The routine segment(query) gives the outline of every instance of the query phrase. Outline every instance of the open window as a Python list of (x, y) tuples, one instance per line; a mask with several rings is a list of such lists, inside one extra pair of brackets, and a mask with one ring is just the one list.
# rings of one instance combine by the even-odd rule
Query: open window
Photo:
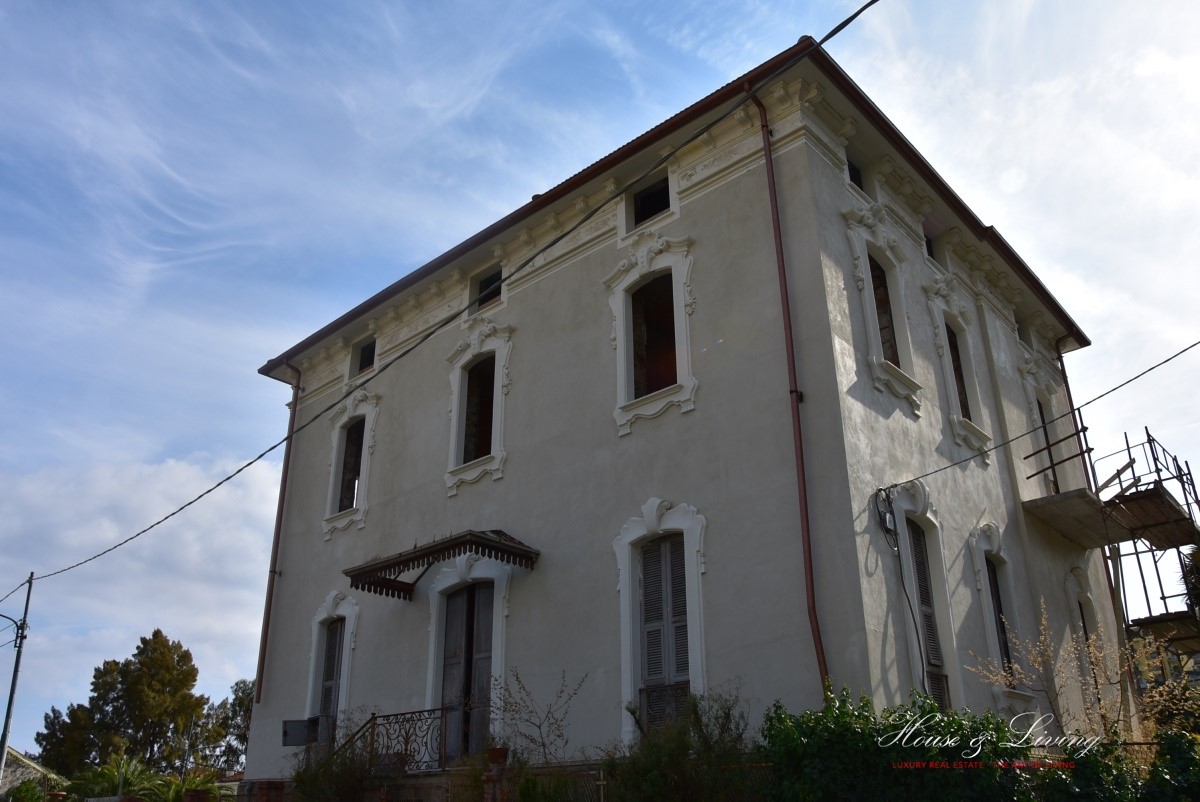
[(334, 410), (331, 418), (332, 430), (332, 448), (328, 513), (323, 525), (327, 540), (334, 531), (348, 528), (352, 525), (362, 528), (365, 524), (368, 508), (368, 481), (370, 476), (375, 427), (380, 396), (361, 388)]
[(451, 404), (450, 409), (451, 426), (450, 449), (447, 471), (445, 477), (449, 496), (456, 495), (461, 484), (475, 482), (487, 475), (496, 481), (502, 477), (505, 457), (503, 434), (505, 398), (511, 385), (508, 367), (512, 328), (496, 323), (486, 316), (468, 316), (462, 323), (466, 335), (447, 358), (450, 365)]
[(620, 435), (628, 434), (635, 419), (656, 417), (674, 405), (684, 413), (693, 409), (696, 380), (692, 375), (689, 341), (688, 319), (695, 305), (690, 286), (691, 258), (688, 253), (692, 241), (658, 238), (618, 264), (604, 282), (609, 289), (613, 323), (611, 343), (617, 354), (617, 404), (614, 414)]
[(621, 200), (621, 210), (618, 215), (618, 232), (619, 240), (626, 242), (645, 231), (654, 229), (678, 217), (679, 211), (670, 174), (665, 169), (656, 172), (638, 182), (624, 194)]
[(983, 428), (987, 418), (977, 380), (970, 333), (972, 316), (965, 303), (957, 301), (954, 289), (954, 279), (944, 275), (924, 287), (928, 299), (936, 346), (939, 354), (945, 390), (944, 405), (953, 437), (956, 443), (979, 452), (985, 464), (989, 463), (991, 435)]
[(311, 619), (311, 632), (307, 716), (320, 718), (319, 731), (321, 739), (329, 742), (336, 731), (338, 713), (349, 709), (351, 698), (349, 681), (351, 674), (351, 661), (359, 608), (354, 599), (339, 591), (331, 591)]
[(502, 267), (497, 264), (473, 276), (470, 283), (471, 313), (474, 314), (486, 309), (500, 302), (502, 290)]
[(354, 352), (353, 362), (355, 375), (361, 374), (374, 368), (376, 356), (376, 339), (372, 337), (356, 345)]
[(917, 588), (919, 627), (925, 689), (943, 711), (951, 709), (951, 703), (942, 642), (941, 630), (934, 602), (934, 595), (926, 534), (923, 528), (910, 518), (905, 518)]

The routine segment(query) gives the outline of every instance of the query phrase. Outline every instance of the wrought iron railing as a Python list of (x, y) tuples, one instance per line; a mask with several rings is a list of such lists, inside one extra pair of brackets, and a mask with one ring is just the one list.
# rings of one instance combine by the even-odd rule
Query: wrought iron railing
[(374, 714), (349, 738), (340, 746), (338, 750), (366, 749), (373, 772), (385, 773), (405, 773), (435, 771), (445, 767), (445, 725), (448, 707), (394, 714), (380, 715)]

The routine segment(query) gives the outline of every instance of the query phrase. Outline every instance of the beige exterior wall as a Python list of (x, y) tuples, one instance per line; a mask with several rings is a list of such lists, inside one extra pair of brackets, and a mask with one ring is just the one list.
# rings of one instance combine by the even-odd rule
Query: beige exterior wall
[[(507, 372), (503, 376), (503, 461), (471, 482), (447, 472), (452, 436), (451, 361), (482, 323), (463, 317), (384, 370), (434, 319), (466, 301), (471, 276), (499, 258), (507, 273), (641, 169), (654, 154), (632, 158), (627, 172), (586, 187), (575, 202), (468, 255), (302, 357), (301, 425), (345, 393), (354, 343), (373, 332), (378, 342), (377, 369), (356, 409), (336, 410), (295, 435), (260, 701), (254, 709), (247, 778), (284, 776), (294, 749), (280, 747), (280, 721), (314, 715), (315, 621), (335, 611), (349, 619), (340, 704), (343, 718), (436, 707), (436, 633), (429, 593), (452, 562), (429, 569), (410, 602), (351, 590), (342, 570), (465, 530), (500, 529), (542, 552), (534, 571), (513, 569), (498, 624), (503, 646), (492, 662), (497, 677), (516, 668), (534, 692), (549, 699), (561, 679), (588, 676), (569, 716), (572, 746), (605, 745), (629, 730), (623, 709), (620, 581), (614, 541), (653, 497), (703, 516), (702, 551), (693, 558), (704, 653), (691, 672), (695, 691), (737, 684), (754, 720), (776, 698), (795, 710), (820, 704), (820, 682), (807, 615), (783, 334), (761, 141), (752, 115), (731, 117), (704, 139), (678, 150), (667, 166), (675, 199), (671, 214), (627, 233), (622, 202), (612, 201), (580, 229), (506, 282), (502, 302), (484, 313), (508, 338)], [(871, 130), (855, 136), (843, 117), (846, 103), (807, 65), (768, 93), (794, 321), (819, 615), (833, 681), (871, 694), (881, 705), (904, 701), (916, 684), (911, 624), (894, 556), (876, 516), (876, 492), (979, 452), (955, 440), (939, 332), (942, 306), (954, 316), (970, 354), (976, 421), (994, 443), (1032, 428), (1030, 399), (1036, 388), (1058, 413), (1069, 407), (1051, 354), (1052, 316), (1045, 313), (1028, 346), (1018, 341), (1013, 304), (1028, 318), (1037, 306), (985, 244), (969, 240), (939, 206), (935, 261), (925, 256), (920, 207), (931, 203)], [(1019, 500), (1047, 493), (1041, 479), (1026, 480), (1025, 442), (894, 490), (898, 510), (909, 509), (940, 546), (931, 553), (954, 705), (1024, 708), (1030, 699), (986, 686), (965, 669), (973, 654), (989, 654), (985, 577), (969, 538), (1003, 545), (1016, 636), (1033, 636), (1041, 597), (1063, 633), (1075, 616), (1066, 588), (1072, 568), (1082, 569), (1104, 627), (1116, 631), (1099, 559), (1025, 520)], [(650, 418), (614, 416), (621, 356), (610, 301), (614, 272), (642, 259), (691, 261), (683, 308), (695, 392)], [(879, 385), (870, 366), (870, 327), (856, 273), (864, 248), (889, 260), (900, 282), (915, 394)], [(335, 422), (368, 410), (368, 483), (357, 513), (328, 517), (337, 456)], [(846, 145), (870, 153), (867, 196), (847, 184)]]

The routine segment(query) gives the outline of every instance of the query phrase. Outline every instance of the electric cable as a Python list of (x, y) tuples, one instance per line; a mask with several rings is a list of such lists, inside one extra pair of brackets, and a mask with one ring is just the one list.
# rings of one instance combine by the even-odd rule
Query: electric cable
[[(374, 370), (371, 375), (356, 383), (301, 425), (204, 491), (158, 520), (121, 541), (87, 558), (62, 568), (33, 578), (37, 580), (58, 576), (80, 567), (114, 551), (153, 530), (198, 502), (261, 460), (317, 421), (439, 332), (478, 302), (482, 292), (470, 298), (463, 308), (447, 314), (429, 324), (424, 332), (407, 348)], [(731, 102), (729, 108), (709, 122), (697, 129), (676, 147), (658, 159), (641, 174), (620, 186), (571, 225), (530, 254), (506, 276), (502, 275), (500, 281), (493, 287), (498, 287), (523, 271), (540, 256), (576, 231), (614, 200), (661, 167), (681, 148), (697, 140), (718, 124), (732, 115), (745, 104), (744, 98)], [(840, 32), (879, 0), (869, 0), (812, 46), (805, 49), (754, 85), (747, 88), (745, 94), (749, 95), (797, 64)], [(22, 586), (23, 582), (0, 599), (0, 604)]]

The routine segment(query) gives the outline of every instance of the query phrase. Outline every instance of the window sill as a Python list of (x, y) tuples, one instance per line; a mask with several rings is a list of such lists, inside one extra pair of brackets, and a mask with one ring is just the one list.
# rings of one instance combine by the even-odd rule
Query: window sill
[(493, 481), (501, 479), (503, 474), (503, 465), (505, 458), (505, 452), (501, 451), (499, 453), (486, 455), (459, 466), (451, 468), (445, 474), (448, 496), (455, 496), (458, 491), (458, 486), (465, 483), (469, 484), (480, 480), (486, 475), (490, 475)]
[(364, 504), (362, 507), (356, 506), (336, 513), (326, 517), (323, 522), (324, 539), (329, 540), (334, 532), (347, 529), (354, 524), (360, 529), (365, 526), (367, 509)]
[(694, 407), (695, 390), (698, 383), (693, 377), (682, 382), (674, 384), (620, 405), (614, 410), (614, 418), (618, 425), (619, 437), (630, 433), (633, 421), (640, 418), (653, 418), (659, 416), (671, 406), (679, 406), (682, 412), (690, 412)]
[(915, 416), (919, 418), (921, 404), (919, 393), (923, 388), (916, 380), (898, 366), (888, 360), (878, 359), (870, 360), (875, 387), (879, 392), (887, 388), (895, 397), (907, 399)]
[(979, 452), (982, 456), (985, 464), (990, 463), (990, 452), (988, 448), (991, 441), (991, 436), (971, 421), (951, 412), (950, 418), (955, 441), (959, 444)]

